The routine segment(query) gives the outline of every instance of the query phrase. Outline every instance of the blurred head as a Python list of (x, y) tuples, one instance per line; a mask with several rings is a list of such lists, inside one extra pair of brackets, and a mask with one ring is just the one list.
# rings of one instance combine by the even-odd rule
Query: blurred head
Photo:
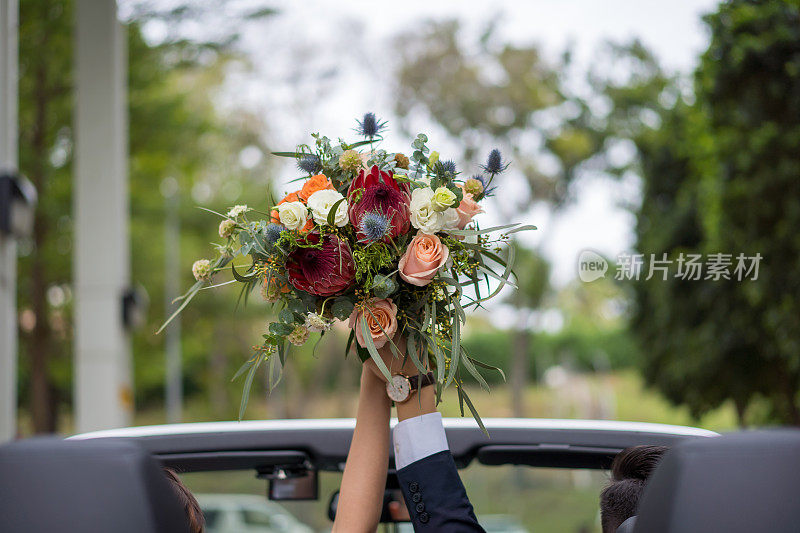
[(199, 504), (195, 497), (181, 481), (174, 470), (165, 468), (164, 472), (185, 510), (190, 527), (191, 533), (204, 533), (205, 529), (205, 521)]
[(647, 480), (664, 455), (668, 448), (661, 446), (634, 446), (624, 450), (615, 457), (611, 467), (611, 480), (609, 484), (602, 492), (600, 496), (600, 502), (601, 518), (603, 533), (614, 533), (622, 522), (636, 514), (636, 510)]

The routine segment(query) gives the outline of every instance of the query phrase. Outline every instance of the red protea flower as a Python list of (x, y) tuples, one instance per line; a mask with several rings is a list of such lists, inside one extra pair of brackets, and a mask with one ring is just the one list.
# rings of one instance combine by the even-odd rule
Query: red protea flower
[[(408, 231), (410, 223), (410, 213), (409, 209), (410, 197), (408, 184), (397, 182), (393, 177), (393, 173), (380, 170), (375, 164), (367, 174), (363, 168), (359, 173), (358, 177), (351, 183), (348, 193), (349, 215), (350, 221), (356, 230), (358, 239), (363, 241), (368, 240), (368, 236), (364, 234), (361, 228), (361, 218), (368, 213), (382, 213), (388, 217), (391, 225), (385, 239), (391, 239)], [(362, 191), (358, 198), (358, 190)]]
[(323, 237), (316, 231), (306, 236), (303, 242), (307, 244), (318, 244), (322, 238), (322, 248), (298, 248), (288, 255), (286, 263), (289, 281), (296, 288), (318, 296), (326, 297), (343, 292), (352, 285), (355, 275), (355, 267), (350, 248), (346, 241), (330, 234)]

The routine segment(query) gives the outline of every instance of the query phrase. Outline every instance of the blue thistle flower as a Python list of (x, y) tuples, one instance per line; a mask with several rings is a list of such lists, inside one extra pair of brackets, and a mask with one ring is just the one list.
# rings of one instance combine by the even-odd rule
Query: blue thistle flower
[(489, 155), (486, 164), (480, 166), (484, 171), (492, 175), (501, 173), (507, 169), (510, 163), (505, 163), (502, 158), (502, 155), (499, 149), (493, 149)]
[(297, 167), (302, 171), (308, 174), (315, 174), (319, 173), (322, 169), (322, 165), (320, 159), (317, 155), (309, 154), (310, 155), (305, 155), (300, 158), (297, 163)]
[(376, 117), (374, 113), (370, 112), (364, 115), (362, 120), (357, 122), (358, 126), (356, 130), (359, 134), (371, 140), (385, 130), (387, 122), (385, 121), (381, 121)]
[(360, 232), (363, 236), (365, 241), (370, 243), (380, 241), (387, 235), (391, 229), (390, 218), (383, 214), (375, 212), (369, 212), (364, 214), (359, 223), (359, 228)]
[(264, 231), (266, 241), (270, 246), (274, 246), (280, 237), (280, 235), (285, 229), (282, 225), (275, 223), (269, 223)]
[(440, 161), (436, 163), (436, 171), (441, 177), (448, 173), (454, 176), (457, 172), (456, 165), (453, 160), (446, 160), (444, 161)]

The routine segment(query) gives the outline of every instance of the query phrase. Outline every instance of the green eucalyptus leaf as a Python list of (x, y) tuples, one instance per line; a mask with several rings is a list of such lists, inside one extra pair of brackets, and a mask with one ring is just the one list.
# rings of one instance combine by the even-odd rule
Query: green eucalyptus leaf
[(359, 326), (361, 328), (362, 336), (366, 343), (366, 347), (370, 356), (386, 379), (389, 381), (392, 379), (388, 369), (379, 354), (373, 340), (365, 319), (362, 315)]
[(291, 334), (295, 326), (279, 322), (272, 322), (269, 326), (269, 331), (274, 334), (283, 337)]
[(338, 319), (343, 321), (349, 318), (353, 311), (354, 307), (354, 303), (349, 298), (345, 297), (338, 297), (334, 302), (331, 307), (331, 311), (334, 316)]
[(342, 203), (346, 201), (346, 198), (342, 198), (335, 203), (331, 208), (327, 217), (327, 225), (331, 227), (335, 227), (335, 217), (337, 210)]
[(288, 308), (283, 308), (280, 312), (278, 317), (281, 322), (288, 325), (294, 325), (295, 321), (296, 321), (295, 314), (292, 310)]

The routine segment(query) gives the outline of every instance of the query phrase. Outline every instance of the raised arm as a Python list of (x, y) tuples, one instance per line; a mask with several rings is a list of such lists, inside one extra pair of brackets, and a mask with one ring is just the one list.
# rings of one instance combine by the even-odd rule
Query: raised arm
[(373, 533), (379, 525), (387, 474), (390, 439), (389, 423), (391, 403), (386, 393), (385, 384), (373, 371), (365, 366), (362, 371), (358, 410), (355, 429), (347, 459), (341, 485), (338, 505), (332, 533)]

